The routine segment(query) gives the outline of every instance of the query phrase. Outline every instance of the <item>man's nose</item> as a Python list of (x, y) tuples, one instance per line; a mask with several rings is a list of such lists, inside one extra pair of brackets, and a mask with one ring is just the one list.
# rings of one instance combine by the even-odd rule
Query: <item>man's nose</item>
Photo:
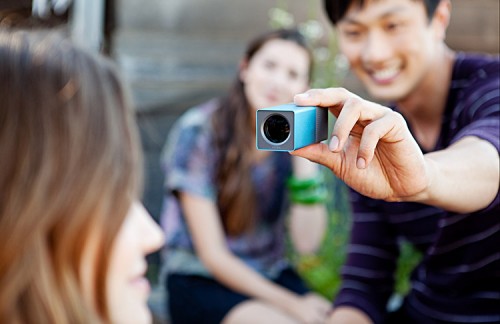
[(362, 58), (364, 62), (370, 65), (374, 65), (379, 64), (391, 58), (393, 54), (393, 45), (388, 39), (381, 31), (376, 30), (368, 33), (365, 42), (363, 50)]

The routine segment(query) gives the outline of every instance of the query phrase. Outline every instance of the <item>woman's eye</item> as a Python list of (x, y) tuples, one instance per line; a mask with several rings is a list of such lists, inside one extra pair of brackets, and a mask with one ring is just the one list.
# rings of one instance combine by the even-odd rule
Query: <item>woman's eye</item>
[(272, 69), (277, 65), (274, 62), (270, 61), (265, 61), (264, 63), (264, 67), (268, 69)]
[(295, 80), (297, 79), (299, 75), (298, 74), (296, 71), (289, 71), (289, 73), (288, 74), (290, 79)]

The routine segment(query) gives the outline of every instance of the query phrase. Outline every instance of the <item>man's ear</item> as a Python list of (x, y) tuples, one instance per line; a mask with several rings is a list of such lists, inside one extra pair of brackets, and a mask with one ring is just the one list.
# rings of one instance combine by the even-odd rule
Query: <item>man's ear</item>
[(451, 13), (451, 0), (441, 0), (438, 5), (433, 15), (432, 24), (438, 38), (444, 41), (446, 35), (446, 31), (450, 21)]
[(239, 65), (239, 77), (240, 81), (244, 83), (246, 78), (248, 67), (248, 60), (245, 58), (244, 58), (240, 60)]

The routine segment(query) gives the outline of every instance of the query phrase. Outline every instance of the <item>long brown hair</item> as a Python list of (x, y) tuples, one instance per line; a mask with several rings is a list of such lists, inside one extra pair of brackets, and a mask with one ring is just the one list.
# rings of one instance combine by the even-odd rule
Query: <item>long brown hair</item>
[[(137, 132), (128, 98), (113, 66), (108, 62), (76, 48), (68, 41), (50, 34), (17, 31), (0, 33), (0, 265), (0, 323), (85, 323), (108, 322), (109, 316), (106, 301), (106, 276), (112, 243), (126, 215), (132, 199), (137, 198), (142, 180), (140, 150)], [(94, 237), (97, 231), (99, 241), (93, 287), (94, 296), (89, 297), (85, 295), (81, 277), (82, 257), (90, 236)]]
[[(255, 209), (256, 199), (251, 177), (252, 157), (251, 153), (254, 149), (254, 111), (250, 106), (244, 92), (244, 83), (237, 76), (227, 96), (221, 100), (220, 107), (212, 119), (214, 130), (214, 143), (218, 156), (218, 160), (216, 176), (216, 182), (218, 190), (218, 207), (226, 233), (230, 235), (240, 234), (252, 227), (255, 219)], [(258, 51), (270, 40), (281, 39), (294, 42), (308, 51), (310, 61), (309, 70), (311, 74), (313, 59), (305, 38), (296, 29), (281, 29), (271, 31), (260, 35), (250, 42), (244, 54), (244, 60), (249, 62)]]

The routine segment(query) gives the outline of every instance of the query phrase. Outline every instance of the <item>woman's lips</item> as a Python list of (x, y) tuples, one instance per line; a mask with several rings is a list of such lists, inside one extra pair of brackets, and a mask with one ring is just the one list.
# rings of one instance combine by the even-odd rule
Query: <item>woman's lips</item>
[(148, 279), (141, 275), (131, 280), (131, 283), (134, 288), (135, 289), (139, 291), (146, 296), (149, 296), (151, 288)]

